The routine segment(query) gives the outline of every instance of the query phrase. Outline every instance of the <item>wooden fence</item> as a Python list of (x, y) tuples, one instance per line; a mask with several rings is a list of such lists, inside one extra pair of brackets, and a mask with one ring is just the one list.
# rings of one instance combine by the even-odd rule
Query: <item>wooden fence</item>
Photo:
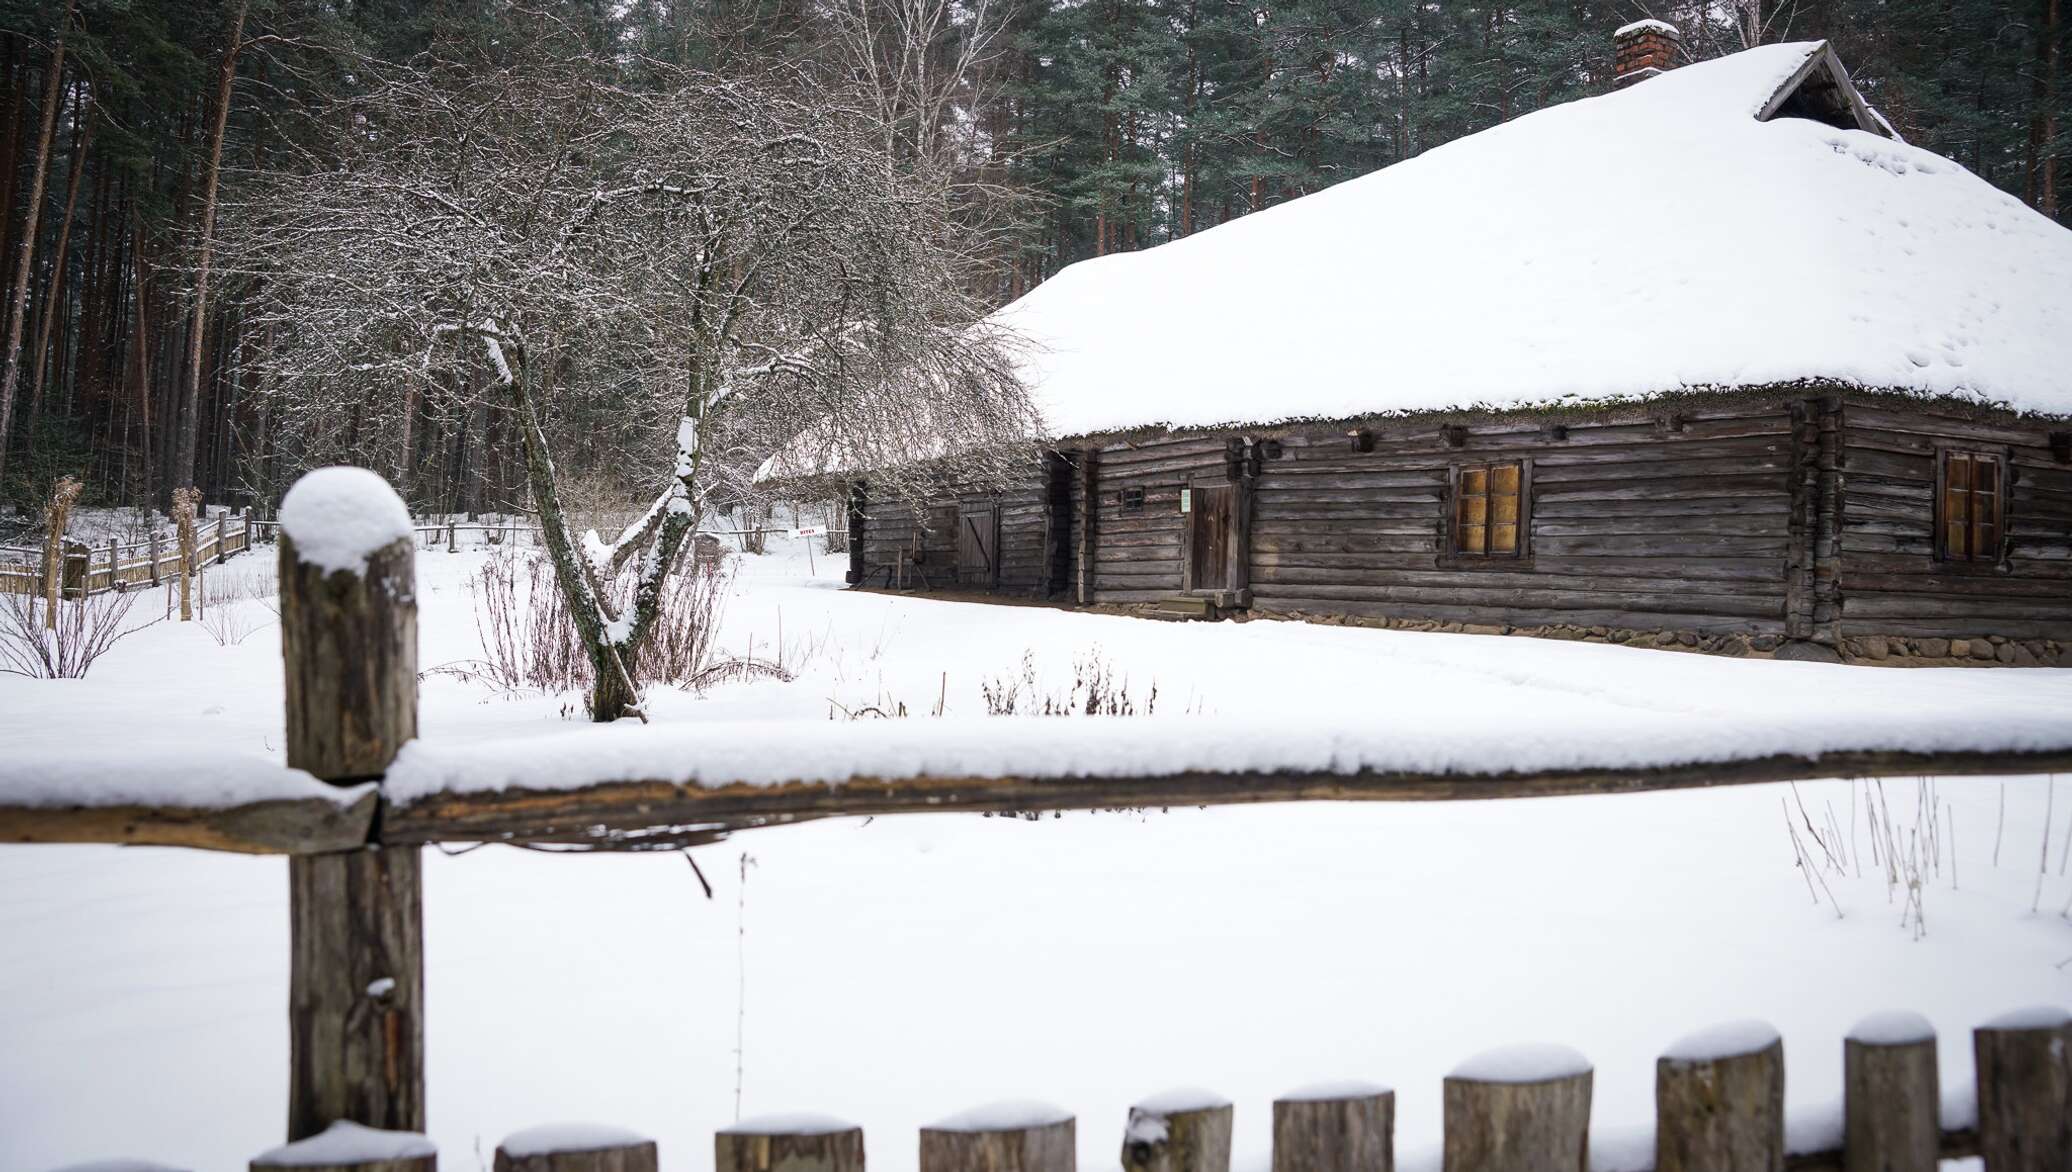
[[(2067, 751), (1920, 755), (1877, 750), (1670, 769), (1486, 776), (1232, 773), (1129, 777), (941, 777), (701, 786), (632, 779), (594, 781), (565, 789), (433, 794), (392, 806), (378, 784), (418, 729), (414, 536), (369, 553), (363, 573), (335, 572), (301, 560), (289, 534), (279, 539), (287, 765), (339, 786), (359, 787), (349, 802), (300, 797), (219, 808), (24, 804), (0, 809), (0, 841), (141, 842), (290, 854), (289, 1150), (254, 1159), (252, 1168), (312, 1164), (358, 1172), (422, 1172), (436, 1165), (428, 1144), (392, 1144), (378, 1161), (324, 1161), (293, 1147), (338, 1125), (420, 1134), (426, 1127), (422, 842), (581, 842), (594, 849), (644, 850), (712, 840), (733, 829), (844, 814), (1342, 799), (1419, 800), (1626, 792), (1797, 777), (2040, 770), (2072, 767)], [(1783, 1137), (1782, 1043), (1731, 1048), (1712, 1035), (1659, 1063), (1655, 1172), (1779, 1172), (1788, 1167), (1932, 1171), (1939, 1155), (1983, 1154), (1988, 1172), (2072, 1171), (2072, 1018), (2055, 1013), (1989, 1023), (1976, 1031), (1979, 1124), (1975, 1132), (1942, 1130), (1932, 1037), (1895, 1037), (1892, 1024), (1846, 1044), (1846, 1139), (1839, 1150), (1788, 1156)], [(1546, 1052), (1472, 1060), (1445, 1081), (1446, 1172), (1585, 1172), (1592, 1072), (1579, 1055), (1549, 1067)], [(1275, 1172), (1393, 1169), (1393, 1095), (1365, 1092), (1284, 1100), (1275, 1106)], [(1006, 1125), (979, 1116), (921, 1132), (921, 1172), (1063, 1172), (1073, 1167), (1073, 1120), (1062, 1116)], [(1121, 1154), (1130, 1172), (1226, 1172), (1230, 1107), (1160, 1103), (1133, 1112)], [(721, 1172), (862, 1169), (861, 1133), (852, 1128), (723, 1132), (715, 1142)], [(498, 1154), (499, 1172), (653, 1172), (654, 1145), (638, 1140), (571, 1154), (534, 1146)]]
[[(59, 570), (62, 598), (73, 599), (140, 586), (156, 585), (179, 573), (181, 555), (177, 540), (154, 533), (146, 541), (125, 543), (113, 538), (99, 545), (65, 539)], [(248, 511), (241, 515), (222, 515), (196, 525), (196, 564), (219, 563), (255, 544), (259, 525)], [(0, 594), (46, 594), (44, 552), (40, 547), (0, 546)]]
[[(1845, 1096), (1839, 1111), (1804, 1129), (1795, 1148), (1786, 1131), (1784, 1046), (1774, 1030), (1760, 1022), (1733, 1023), (1673, 1044), (1656, 1062), (1655, 1129), (1590, 1148), (1594, 1071), (1584, 1056), (1562, 1047), (1536, 1046), (1494, 1051), (1468, 1059), (1442, 1082), (1442, 1169), (1452, 1172), (1933, 1172), (1942, 1160), (1982, 1157), (1986, 1172), (2061, 1172), (2072, 1164), (2072, 1082), (2067, 1081), (2072, 1015), (2033, 1009), (1997, 1019), (1973, 1030), (1977, 1117), (1944, 1120), (1935, 1035), (1923, 1020), (1904, 1014), (1876, 1014), (1843, 1040)], [(1271, 1172), (1393, 1172), (1395, 1168), (1395, 1092), (1379, 1085), (1338, 1082), (1292, 1091), (1271, 1103)], [(918, 1131), (919, 1172), (1077, 1172), (1077, 1119), (1067, 1111), (1036, 1102), (978, 1107)], [(1235, 1106), (1211, 1092), (1182, 1091), (1151, 1097), (1132, 1107), (1120, 1122), (1119, 1159), (1123, 1172), (1230, 1172)], [(865, 1172), (863, 1128), (826, 1116), (796, 1115), (736, 1123), (714, 1135), (715, 1172)], [(586, 1126), (521, 1130), (498, 1146), (495, 1168), (546, 1172), (656, 1172), (657, 1142), (621, 1128)], [(370, 1136), (350, 1128), (311, 1142), (277, 1148), (251, 1160), (251, 1170), (307, 1165), (320, 1145), (390, 1153), (382, 1159), (325, 1162), (335, 1172), (431, 1172), (437, 1149), (418, 1132)]]

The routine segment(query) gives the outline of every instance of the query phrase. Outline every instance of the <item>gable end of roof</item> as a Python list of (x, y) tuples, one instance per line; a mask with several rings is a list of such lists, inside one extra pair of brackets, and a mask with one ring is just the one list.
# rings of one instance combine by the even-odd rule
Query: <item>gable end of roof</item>
[(1759, 121), (1768, 121), (1776, 117), (1804, 117), (1842, 129), (1858, 129), (1884, 138), (1897, 138), (1890, 125), (1865, 103), (1830, 44), (1824, 40), (1777, 89), (1763, 105), (1756, 116)]

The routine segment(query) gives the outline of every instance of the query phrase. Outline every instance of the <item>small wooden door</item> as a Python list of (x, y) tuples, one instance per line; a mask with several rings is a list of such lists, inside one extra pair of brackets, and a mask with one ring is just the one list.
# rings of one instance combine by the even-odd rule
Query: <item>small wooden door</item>
[(997, 586), (999, 578), (999, 515), (996, 505), (963, 505), (959, 511), (957, 539), (957, 572), (959, 586), (991, 589)]
[(1187, 563), (1183, 572), (1183, 590), (1220, 591), (1237, 588), (1230, 578), (1232, 540), (1236, 527), (1236, 488), (1231, 484), (1191, 486), (1190, 516), (1188, 520)]

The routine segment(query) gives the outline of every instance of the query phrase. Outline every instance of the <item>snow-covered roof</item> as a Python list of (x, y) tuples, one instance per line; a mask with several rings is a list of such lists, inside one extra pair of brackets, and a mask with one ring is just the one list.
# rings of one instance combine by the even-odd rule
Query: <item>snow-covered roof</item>
[(2072, 415), (2072, 235), (1949, 160), (1890, 138), (1824, 42), (1773, 45), (1674, 70), (1617, 92), (1540, 111), (1365, 176), (1160, 247), (1075, 263), (999, 313), (1031, 341), (1021, 365), (1055, 437), (1157, 426), (1205, 427), (1480, 407), (1523, 407), (1643, 399), (1688, 388), (1745, 388), (1813, 379), (1986, 402), (2044, 414)]

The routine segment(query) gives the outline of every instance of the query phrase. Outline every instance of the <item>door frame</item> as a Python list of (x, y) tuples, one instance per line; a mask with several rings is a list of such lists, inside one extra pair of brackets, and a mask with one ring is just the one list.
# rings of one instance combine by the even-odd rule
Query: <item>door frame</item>
[[(1232, 477), (1225, 472), (1191, 474), (1181, 491), (1188, 494), (1182, 538), (1181, 561), (1181, 590), (1183, 594), (1212, 598), (1220, 607), (1246, 607), (1250, 601), (1249, 578), (1251, 513), (1252, 507), (1251, 478), (1247, 476)], [(1200, 512), (1194, 508), (1193, 490), (1198, 489), (1231, 489), (1232, 499), (1225, 544), (1225, 561), (1221, 583), (1205, 585), (1197, 582), (1194, 553)]]
[[(975, 540), (985, 563), (983, 584), (978, 587), (990, 591), (998, 588), (1000, 583), (1001, 541), (1002, 531), (1000, 498), (960, 498), (957, 504), (955, 547), (959, 552), (956, 568), (959, 588), (976, 585), (967, 581), (962, 555), (963, 540), (967, 530)], [(990, 519), (983, 530), (974, 522), (972, 511), (983, 511)]]

